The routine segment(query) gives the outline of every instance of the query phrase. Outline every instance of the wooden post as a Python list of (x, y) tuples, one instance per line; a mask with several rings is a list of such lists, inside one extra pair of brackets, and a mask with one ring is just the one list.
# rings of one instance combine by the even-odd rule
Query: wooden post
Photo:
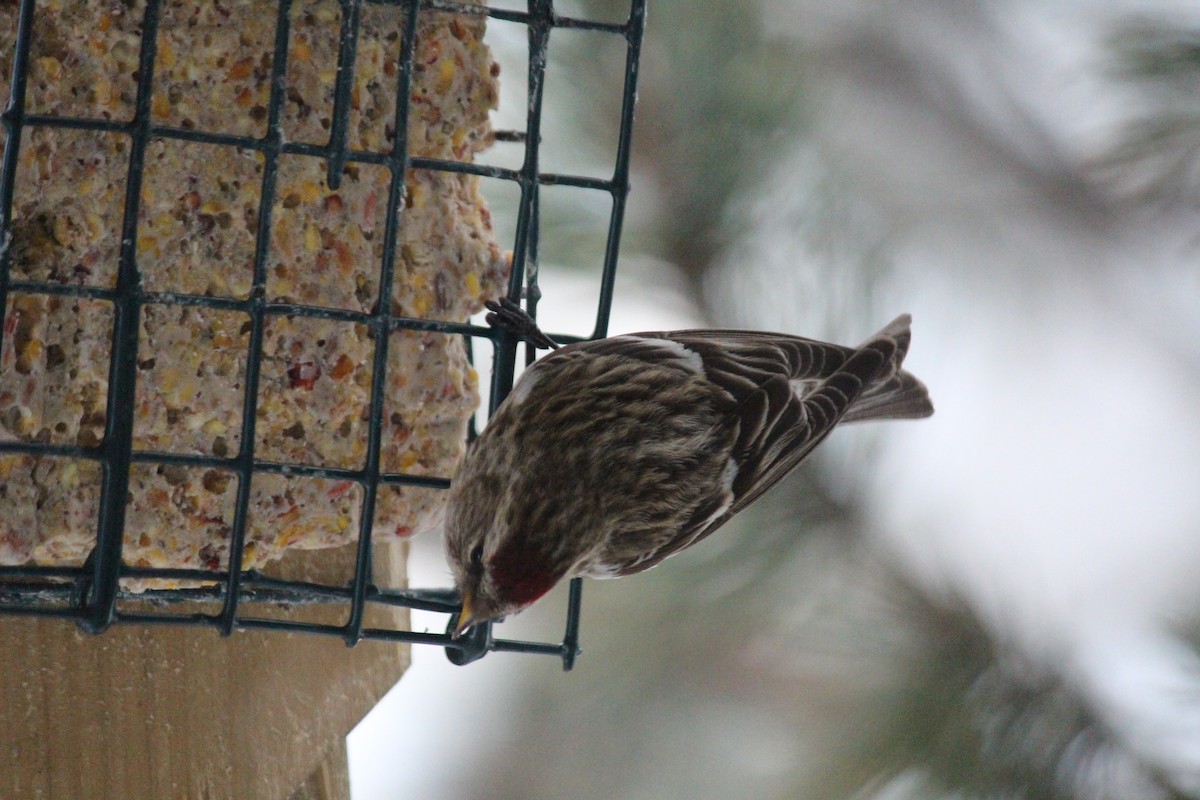
[[(221, 638), (214, 630), (176, 627), (116, 626), (100, 636), (88, 636), (61, 620), (7, 617), (0, 619), (0, 798), (7, 800), (99, 800), (118, 797), (133, 800), (288, 800), (292, 798), (348, 798), (344, 737), (401, 677), (409, 661), (407, 646), (367, 641), (352, 649), (334, 637), (254, 631)], [(288, 558), (290, 575), (345, 574), (354, 552), (350, 550), (298, 553)], [(405, 553), (376, 548), (376, 579), (391, 586), (401, 586)], [(368, 624), (392, 626), (406, 622), (406, 611), (372, 611)], [(344, 611), (306, 608), (305, 618), (344, 618)]]

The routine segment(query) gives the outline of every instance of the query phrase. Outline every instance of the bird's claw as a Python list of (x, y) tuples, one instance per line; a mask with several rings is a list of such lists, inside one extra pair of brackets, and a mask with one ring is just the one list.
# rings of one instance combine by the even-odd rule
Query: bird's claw
[(527, 342), (538, 349), (556, 349), (560, 346), (542, 331), (536, 323), (520, 305), (507, 297), (503, 297), (499, 301), (489, 300), (484, 303), (489, 312), (485, 318), (490, 326), (508, 331), (517, 338)]

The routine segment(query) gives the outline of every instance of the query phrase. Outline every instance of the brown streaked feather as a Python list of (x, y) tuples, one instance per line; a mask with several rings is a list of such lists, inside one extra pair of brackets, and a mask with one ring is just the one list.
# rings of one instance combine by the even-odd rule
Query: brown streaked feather
[(739, 461), (739, 474), (734, 486), (735, 500), (729, 511), (730, 516), (746, 507), (785, 476), (819, 444), (836, 426), (867, 385), (871, 384), (888, 363), (892, 353), (868, 346), (855, 353), (835, 372), (802, 398), (793, 393), (788, 399), (768, 390), (768, 396), (774, 398), (773, 424), (748, 451), (735, 450), (734, 458)]
[[(647, 558), (623, 572), (642, 571), (703, 538), (762, 495), (798, 465), (856, 406), (865, 396), (872, 404), (855, 418), (871, 419), (874, 412), (912, 411), (911, 416), (927, 416), (931, 411), (923, 385), (899, 367), (910, 343), (907, 318), (902, 316), (858, 349), (791, 336), (742, 331), (706, 330), (639, 334), (635, 337), (674, 340), (700, 355), (707, 378), (725, 390), (735, 402), (729, 414), (736, 418), (738, 431), (732, 455), (738, 467), (731, 506), (720, 517), (704, 524), (719, 506), (716, 502), (697, 510), (689, 524)], [(802, 394), (797, 393), (795, 381), (813, 381), (812, 388)], [(891, 398), (898, 390), (905, 394), (906, 405), (899, 407)]]

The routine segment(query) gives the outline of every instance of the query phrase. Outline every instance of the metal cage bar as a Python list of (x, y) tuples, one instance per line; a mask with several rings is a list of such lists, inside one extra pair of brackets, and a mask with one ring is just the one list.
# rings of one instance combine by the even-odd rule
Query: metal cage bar
[[(520, 190), (509, 297), (524, 296), (531, 314), (538, 306), (539, 195), (541, 186), (570, 186), (612, 197), (593, 338), (606, 335), (629, 179), (631, 139), (639, 60), (645, 21), (645, 0), (632, 0), (626, 21), (605, 22), (557, 14), (552, 0), (528, 0), (527, 10), (500, 9), (443, 0), (339, 0), (341, 16), (332, 123), (325, 145), (284, 140), (281, 118), (286, 86), (293, 0), (277, 0), (266, 130), (259, 138), (154, 123), (151, 112), (158, 28), (164, 0), (145, 0), (132, 119), (121, 121), (27, 112), (27, 82), (37, 9), (35, 0), (21, 0), (18, 11), (9, 101), (0, 118), (7, 135), (0, 164), (0, 313), (5, 313), (13, 293), (103, 301), (113, 308), (104, 440), (96, 447), (22, 440), (0, 442), (0, 453), (81, 459), (100, 466), (102, 486), (94, 549), (82, 567), (0, 566), (0, 613), (65, 618), (94, 633), (116, 624), (211, 626), (225, 636), (236, 630), (261, 629), (338, 636), (351, 645), (366, 639), (441, 646), (454, 663), (469, 663), (492, 651), (555, 655), (570, 670), (579, 651), (580, 580), (571, 582), (562, 641), (528, 642), (494, 637), (491, 624), (479, 626), (463, 639), (452, 641), (448, 635), (366, 626), (365, 613), (370, 606), (410, 608), (455, 616), (461, 607), (453, 589), (393, 589), (377, 587), (372, 573), (371, 540), (375, 501), (380, 486), (448, 487), (450, 477), (383, 473), (381, 466), (383, 404), (389, 334), (403, 329), (461, 336), (468, 347), (478, 337), (493, 342), (490, 414), (512, 387), (518, 346), (509, 333), (468, 323), (444, 322), (392, 314), (388, 303), (395, 278), (395, 252), (404, 216), (405, 179), (411, 169), (462, 173), (511, 182)], [(262, 155), (261, 191), (255, 228), (253, 290), (245, 299), (143, 290), (137, 259), (139, 210), (146, 146), (157, 139), (245, 149)], [(10, 247), (20, 148), (25, 130), (40, 128), (81, 130), (127, 137), (130, 144), (116, 281), (112, 286), (80, 285), (13, 278)], [(529, 55), (525, 130), (497, 130), (496, 140), (524, 145), (523, 165), (517, 169), (410, 155), (407, 134), (418, 18), (424, 14), (474, 15), (527, 26)], [(268, 461), (255, 454), (255, 425), (265, 324), (275, 317), (307, 317), (368, 326), (374, 338), (365, 464), (359, 469)], [(271, 301), (264, 292), (280, 158), (303, 155), (326, 160), (327, 184), (335, 190), (347, 164), (372, 164), (389, 171), (383, 256), (378, 266), (380, 303), (370, 312)], [(196, 306), (244, 315), (250, 320), (238, 452), (228, 456), (143, 451), (133, 448), (133, 411), (141, 309), (148, 306)], [(361, 512), (353, 580), (338, 586), (277, 579), (242, 568), (252, 482), (261, 473), (345, 480), (361, 488)], [(557, 28), (621, 37), (625, 44), (625, 67), (616, 158), (611, 177), (542, 172), (539, 161), (548, 44)], [(223, 569), (148, 569), (122, 564), (126, 502), (131, 468), (134, 463), (222, 469), (238, 477), (228, 562)], [(403, 13), (393, 143), (388, 153), (350, 148), (349, 109), (363, 5), (397, 6)], [(247, 616), (244, 610), (257, 604), (334, 605), (348, 610), (344, 625)], [(120, 587), (124, 578), (203, 582), (198, 588), (150, 589), (135, 595)], [(6, 345), (4, 326), (0, 326), (0, 353)], [(121, 601), (135, 599), (138, 607), (126, 609)], [(577, 341), (579, 337), (555, 335), (560, 341)]]

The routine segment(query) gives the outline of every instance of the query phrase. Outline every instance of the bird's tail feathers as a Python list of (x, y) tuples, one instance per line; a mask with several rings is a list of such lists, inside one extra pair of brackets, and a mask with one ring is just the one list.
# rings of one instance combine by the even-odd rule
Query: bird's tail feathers
[(901, 368), (911, 342), (911, 316), (903, 313), (863, 344), (862, 348), (873, 347), (886, 343), (889, 349), (894, 349), (890, 362), (890, 369), (880, 376), (878, 381), (864, 391), (842, 418), (843, 422), (889, 419), (917, 419), (931, 416), (934, 410), (927, 390), (922, 382), (910, 373)]
[(902, 370), (890, 380), (862, 394), (842, 417), (843, 422), (891, 419), (918, 419), (931, 416), (934, 410), (928, 391), (922, 382), (910, 373)]

